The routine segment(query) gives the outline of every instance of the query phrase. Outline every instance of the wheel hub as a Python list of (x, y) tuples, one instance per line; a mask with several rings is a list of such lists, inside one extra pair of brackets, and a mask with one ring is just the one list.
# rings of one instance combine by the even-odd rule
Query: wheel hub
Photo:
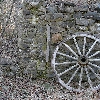
[(84, 56), (79, 56), (78, 58), (78, 62), (79, 64), (84, 66), (88, 64), (88, 57)]

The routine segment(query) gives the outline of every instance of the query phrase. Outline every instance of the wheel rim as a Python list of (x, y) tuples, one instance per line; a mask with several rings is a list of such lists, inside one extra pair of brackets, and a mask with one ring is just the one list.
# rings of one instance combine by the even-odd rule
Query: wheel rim
[(85, 90), (89, 88), (91, 88), (91, 90), (98, 90), (100, 87), (100, 39), (88, 34), (83, 33), (81, 34), (75, 34), (68, 38), (65, 42), (61, 42), (56, 48), (53, 55), (52, 64), (54, 71), (59, 81), (59, 83), (69, 90), (71, 91), (75, 91), (80, 92)]

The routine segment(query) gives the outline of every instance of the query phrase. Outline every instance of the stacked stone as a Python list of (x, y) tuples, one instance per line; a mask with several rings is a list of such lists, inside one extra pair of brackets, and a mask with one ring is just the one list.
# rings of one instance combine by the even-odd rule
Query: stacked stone
[[(65, 40), (67, 36), (74, 34), (76, 32), (81, 32), (79, 31), (85, 32), (89, 32), (94, 35), (99, 35), (100, 29), (100, 1), (96, 1), (92, 0), (87, 2), (88, 1), (83, 2), (76, 0), (70, 0), (72, 1), (64, 0), (52, 0), (54, 1), (46, 0), (37, 0), (34, 2), (30, 0), (25, 0), (21, 5), (20, 1), (15, 3), (16, 5), (16, 12), (17, 12), (15, 17), (16, 23), (16, 28), (14, 32), (15, 34), (16, 32), (18, 40), (17, 43), (16, 50), (18, 50), (17, 55), (18, 62), (19, 62), (17, 67), (18, 71), (17, 75), (25, 77), (34, 78), (32, 79), (39, 77), (54, 77), (54, 75), (51, 66), (51, 61), (53, 52), (56, 45), (61, 41)], [(49, 55), (47, 55), (47, 28), (48, 24), (50, 27), (50, 40), (48, 44), (49, 44)], [(46, 56), (48, 56), (49, 60), (47, 63), (46, 59)], [(10, 39), (14, 39), (13, 37)], [(13, 68), (15, 67), (10, 67)]]
[[(29, 62), (28, 65), (28, 69), (31, 64), (33, 68), (35, 68), (32, 74), (34, 77), (34, 71), (36, 76), (36, 72), (42, 73), (38, 75), (41, 77), (44, 72), (47, 76), (52, 77), (53, 77), (52, 69), (50, 65), (49, 68), (45, 68), (48, 66), (46, 62), (46, 53), (47, 53), (46, 49), (47, 43), (46, 44), (47, 36), (47, 27), (45, 26), (49, 25), (50, 27), (50, 35), (51, 39), (50, 44), (50, 50), (49, 63), (50, 63), (55, 45), (64, 39), (69, 35), (71, 35), (75, 33), (76, 32), (82, 31), (83, 32), (89, 32), (92, 34), (99, 34), (100, 30), (100, 11), (99, 13), (100, 6), (99, 2), (92, 1), (90, 2), (76, 2), (75, 4), (75, 2), (62, 1), (56, 0), (58, 1), (42, 1), (30, 2), (32, 1), (25, 2), (23, 13), (27, 22), (27, 25), (25, 26), (25, 30), (27, 30), (27, 38), (25, 38), (24, 36), (23, 41), (27, 43), (22, 44), (24, 49), (26, 48), (27, 49), (26, 52), (25, 56), (29, 53), (28, 59), (27, 57), (26, 57)], [(52, 73), (50, 74), (48, 76), (48, 73)], [(29, 51), (27, 51), (28, 50), (29, 48)], [(22, 50), (24, 51), (26, 50)]]

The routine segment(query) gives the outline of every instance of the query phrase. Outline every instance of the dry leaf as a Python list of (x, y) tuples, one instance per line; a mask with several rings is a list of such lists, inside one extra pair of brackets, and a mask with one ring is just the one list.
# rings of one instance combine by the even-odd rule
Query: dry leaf
[(62, 37), (60, 33), (56, 33), (58, 34), (53, 34), (52, 37), (52, 43), (57, 43), (57, 42), (62, 40)]

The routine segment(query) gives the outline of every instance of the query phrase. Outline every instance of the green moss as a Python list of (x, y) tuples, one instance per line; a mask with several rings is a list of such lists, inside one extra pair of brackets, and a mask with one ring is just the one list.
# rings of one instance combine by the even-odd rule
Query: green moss
[(42, 66), (39, 65), (41, 65), (41, 61), (39, 60), (37, 60), (37, 67), (36, 65), (37, 69), (37, 78), (47, 78), (47, 65), (43, 67), (45, 67), (46, 68), (42, 70), (38, 68)]
[(45, 43), (42, 47), (42, 50), (45, 51), (47, 47)]
[(35, 16), (38, 15), (39, 10), (40, 6), (40, 4), (36, 5), (38, 6), (33, 6), (27, 3), (28, 4), (25, 4), (26, 9), (30, 10), (32, 15), (33, 13)]
[(37, 71), (38, 75), (37, 77), (40, 78), (46, 78), (47, 71), (45, 70), (39, 70)]
[(35, 15), (37, 18), (39, 10), (39, 5), (38, 7), (34, 7), (30, 8), (31, 14)]
[(37, 67), (41, 66), (40, 65), (40, 61), (38, 59), (37, 61)]
[(38, 8), (32, 7), (30, 10), (32, 14), (37, 15), (38, 13)]

